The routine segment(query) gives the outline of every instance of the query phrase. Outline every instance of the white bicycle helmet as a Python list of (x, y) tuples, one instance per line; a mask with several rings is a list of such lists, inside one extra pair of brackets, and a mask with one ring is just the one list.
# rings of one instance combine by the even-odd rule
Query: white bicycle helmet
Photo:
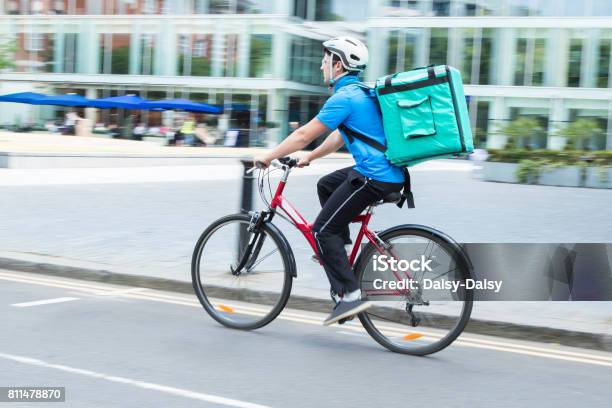
[(368, 62), (369, 55), (367, 47), (358, 39), (346, 36), (344, 37), (337, 37), (323, 42), (323, 47), (330, 52), (338, 56), (344, 68), (349, 71), (360, 71), (364, 70)]

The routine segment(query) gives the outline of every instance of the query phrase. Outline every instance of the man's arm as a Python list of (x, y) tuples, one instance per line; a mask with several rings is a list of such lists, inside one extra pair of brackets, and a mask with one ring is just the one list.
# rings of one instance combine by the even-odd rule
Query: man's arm
[(325, 140), (322, 144), (302, 158), (298, 164), (301, 167), (309, 165), (313, 161), (317, 159), (325, 156), (336, 151), (344, 145), (344, 140), (338, 130), (334, 130)]
[(255, 158), (255, 162), (261, 162), (268, 166), (271, 161), (288, 155), (304, 148), (317, 138), (329, 130), (319, 119), (315, 118), (310, 121), (310, 122), (294, 131), (276, 147), (260, 157)]

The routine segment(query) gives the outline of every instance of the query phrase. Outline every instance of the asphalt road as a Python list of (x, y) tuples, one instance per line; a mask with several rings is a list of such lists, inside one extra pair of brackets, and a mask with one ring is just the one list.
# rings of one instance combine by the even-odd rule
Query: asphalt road
[[(210, 319), (192, 296), (4, 271), (0, 271), (0, 381), (0, 386), (66, 386), (66, 403), (38, 404), (33, 406), (100, 407), (209, 407), (224, 406), (247, 407), (312, 407), (316, 406), (379, 407), (432, 406), (457, 407), (573, 407), (577, 406), (608, 407), (611, 399), (612, 354), (523, 341), (467, 335), (442, 352), (423, 358), (397, 355), (382, 348), (356, 326), (321, 326), (324, 315), (296, 311), (255, 332), (241, 332), (223, 328)], [(74, 298), (56, 303), (30, 304), (58, 298)]]

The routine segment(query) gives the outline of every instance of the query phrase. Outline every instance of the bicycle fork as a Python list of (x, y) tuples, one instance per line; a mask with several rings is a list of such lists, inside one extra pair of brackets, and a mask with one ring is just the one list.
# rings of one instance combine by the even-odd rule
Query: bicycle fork
[[(259, 213), (250, 210), (251, 219), (249, 225), (245, 230), (241, 229), (239, 234), (238, 253), (242, 255), (236, 265), (231, 265), (230, 270), (233, 275), (239, 276), (245, 269), (247, 273), (253, 266), (258, 257), (266, 237), (266, 235), (262, 233), (262, 225), (266, 218), (265, 210)], [(248, 240), (248, 243), (244, 242)]]

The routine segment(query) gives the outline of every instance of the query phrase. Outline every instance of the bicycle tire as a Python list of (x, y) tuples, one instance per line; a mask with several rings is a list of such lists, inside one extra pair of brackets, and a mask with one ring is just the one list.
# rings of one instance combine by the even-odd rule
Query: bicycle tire
[[(398, 353), (418, 356), (422, 356), (438, 352), (449, 346), (462, 333), (469, 321), (473, 305), (473, 290), (466, 290), (461, 315), (454, 328), (439, 341), (422, 347), (406, 348), (399, 347), (380, 332), (366, 311), (358, 315), (360, 321), (370, 336), (381, 345), (391, 351)], [(462, 279), (471, 278), (471, 265), (457, 244), (443, 233), (428, 227), (417, 225), (402, 225), (377, 234), (385, 242), (391, 239), (403, 236), (408, 237), (413, 236), (429, 239), (435, 242), (451, 254), (460, 269), (459, 273)], [(361, 287), (367, 260), (369, 260), (376, 249), (370, 242), (361, 252), (356, 264), (355, 270)]]
[(271, 310), (260, 319), (247, 324), (240, 324), (223, 318), (219, 312), (211, 302), (202, 284), (200, 269), (200, 262), (202, 254), (206, 244), (210, 238), (219, 228), (232, 222), (241, 223), (249, 223), (251, 219), (247, 214), (234, 214), (220, 218), (209, 225), (206, 230), (202, 233), (195, 246), (192, 258), (192, 283), (195, 293), (206, 312), (215, 320), (226, 327), (242, 330), (252, 330), (263, 327), (275, 319), (285, 307), (290, 296), (292, 285), (292, 280), (295, 275), (295, 262), (292, 251), (285, 237), (273, 224), (266, 222), (262, 224), (261, 229), (268, 237), (272, 239), (279, 249), (284, 267), (284, 279), (281, 294)]

